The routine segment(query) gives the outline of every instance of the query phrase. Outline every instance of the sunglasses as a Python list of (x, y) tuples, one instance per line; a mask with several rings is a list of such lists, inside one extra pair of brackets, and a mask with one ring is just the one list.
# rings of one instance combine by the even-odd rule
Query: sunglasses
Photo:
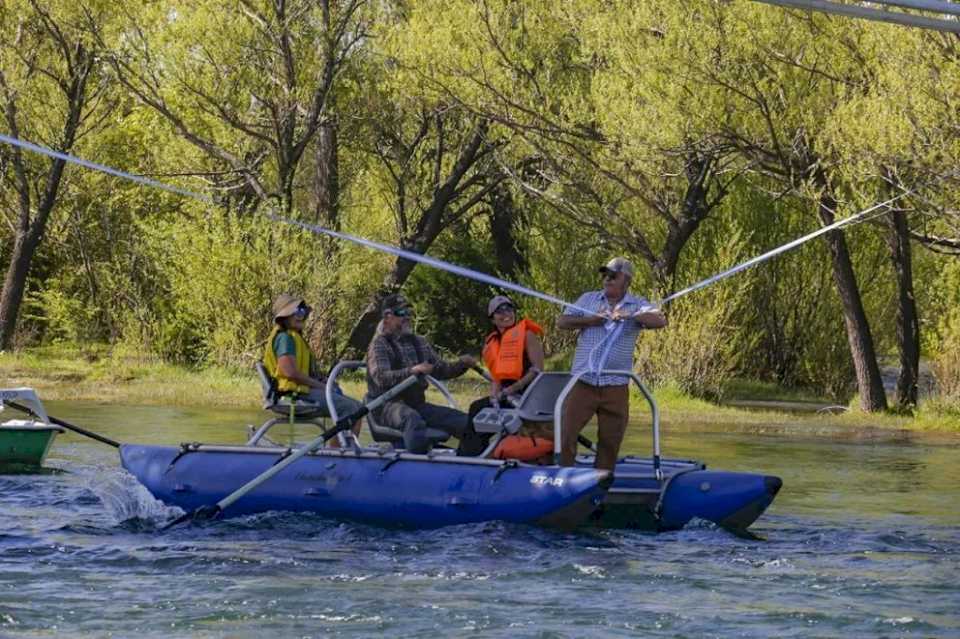
[(292, 315), (295, 318), (303, 320), (310, 314), (311, 308), (305, 304), (301, 303), (297, 308)]
[(410, 317), (413, 313), (411, 309), (407, 308), (401, 308), (388, 311), (395, 316), (403, 318), (404, 317)]
[(503, 313), (514, 312), (517, 308), (511, 304), (505, 303), (499, 306), (495, 309), (494, 313)]
[(620, 273), (612, 271), (606, 271), (602, 273), (602, 278), (604, 281), (616, 279)]

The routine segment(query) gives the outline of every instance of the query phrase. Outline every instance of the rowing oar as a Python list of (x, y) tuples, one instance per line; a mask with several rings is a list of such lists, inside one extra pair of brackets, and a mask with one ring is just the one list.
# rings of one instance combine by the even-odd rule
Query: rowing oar
[(324, 443), (343, 431), (350, 429), (356, 421), (374, 409), (401, 393), (413, 384), (419, 381), (419, 376), (411, 375), (399, 384), (369, 402), (353, 413), (339, 419), (333, 428), (297, 450), (213, 505), (204, 506), (185, 514), (159, 529), (163, 531), (192, 519), (213, 519), (231, 505), (302, 457), (322, 447)]
[[(592, 441), (583, 435), (578, 433), (577, 438), (578, 443), (579, 443), (593, 452), (596, 453), (597, 451)], [(492, 382), (492, 378), (488, 372), (477, 365), (470, 367), (485, 379)]]
[[(57, 425), (77, 433), (117, 448), (121, 446), (119, 442), (54, 417), (48, 415), (47, 417), (50, 423)], [(4, 403), (9, 406), (39, 419), (43, 419), (37, 413), (28, 407), (12, 401), (5, 401)]]

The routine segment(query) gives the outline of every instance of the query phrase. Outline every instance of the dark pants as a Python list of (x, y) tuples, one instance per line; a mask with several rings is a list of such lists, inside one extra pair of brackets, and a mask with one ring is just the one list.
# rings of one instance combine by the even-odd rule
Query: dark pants
[(580, 381), (573, 388), (565, 401), (562, 419), (562, 443), (560, 465), (570, 466), (574, 464), (577, 445), (577, 437), (589, 420), (596, 414), (598, 425), (598, 437), (595, 467), (613, 471), (629, 418), (629, 385), (609, 386), (593, 386)]
[(431, 443), (427, 435), (427, 428), (440, 430), (458, 438), (462, 436), (467, 427), (467, 415), (453, 408), (426, 403), (413, 407), (401, 401), (389, 401), (378, 411), (377, 418), (381, 425), (402, 431), (404, 446), (410, 453), (423, 454), (430, 450)]
[[(335, 392), (331, 395), (339, 418), (341, 418), (355, 414), (362, 407), (361, 403), (340, 393)], [(330, 412), (327, 403), (324, 389), (316, 388), (311, 388), (309, 394), (298, 396), (302, 400), (307, 401), (315, 404), (322, 408), (329, 416)]]
[[(469, 407), (467, 427), (463, 435), (460, 439), (460, 443), (457, 450), (457, 455), (462, 456), (478, 456), (486, 449), (493, 434), (491, 433), (477, 433), (474, 428), (474, 419), (482, 409), (495, 407), (489, 397), (484, 397), (473, 402)], [(499, 402), (499, 408), (513, 408), (513, 405), (506, 401), (501, 399)]]
[[(362, 408), (362, 404), (356, 400), (346, 396), (340, 392), (334, 392), (332, 396), (333, 402), (339, 419), (352, 415)], [(330, 410), (327, 405), (325, 393), (324, 389), (315, 388), (311, 388), (309, 394), (300, 396), (301, 400), (307, 401), (315, 404), (322, 408), (325, 413), (330, 417)], [(359, 437), (361, 428), (359, 416), (351, 425), (351, 429), (355, 436)], [(339, 446), (338, 439), (334, 439), (328, 444), (334, 447)]]

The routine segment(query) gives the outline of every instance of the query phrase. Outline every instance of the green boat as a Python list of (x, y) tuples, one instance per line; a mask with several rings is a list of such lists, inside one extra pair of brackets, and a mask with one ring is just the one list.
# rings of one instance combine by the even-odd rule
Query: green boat
[(0, 471), (21, 471), (41, 468), (57, 434), (64, 432), (64, 428), (51, 424), (43, 406), (34, 390), (29, 388), (0, 389), (0, 410), (7, 408), (7, 404), (14, 402), (29, 409), (32, 414), (33, 419), (12, 419), (0, 423)]

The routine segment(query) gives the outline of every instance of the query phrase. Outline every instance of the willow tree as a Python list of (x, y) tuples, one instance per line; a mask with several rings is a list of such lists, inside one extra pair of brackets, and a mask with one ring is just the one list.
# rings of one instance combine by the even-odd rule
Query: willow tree
[[(224, 201), (237, 209), (254, 208), (266, 203), (285, 215), (304, 205), (311, 193), (300, 173), (304, 159), (313, 148), (321, 175), (314, 177), (313, 186), (328, 190), (337, 188), (333, 106), (338, 80), (369, 27), (362, 0), (340, 2), (304, 0), (242, 0), (232, 7), (213, 0), (176, 3), (172, 6), (149, 3), (126, 7), (126, 36), (109, 58), (119, 79), (137, 99), (159, 113), (180, 137), (197, 149), (208, 159), (213, 168), (197, 167), (195, 172), (210, 182)], [(333, 206), (337, 199), (335, 191), (312, 195), (323, 206)]]
[[(815, 219), (824, 226), (832, 223), (847, 210), (860, 206), (855, 187), (841, 180), (837, 168), (841, 161), (822, 134), (850, 97), (867, 91), (872, 84), (871, 70), (862, 59), (875, 54), (863, 33), (888, 26), (835, 21), (823, 16), (801, 16), (759, 5), (716, 5), (690, 0), (663, 7), (663, 13), (676, 37), (677, 76), (698, 83), (712, 108), (702, 109), (701, 116), (758, 173), (779, 183), (784, 192), (806, 200)], [(842, 303), (844, 323), (863, 409), (874, 411), (887, 407), (875, 345), (847, 239), (838, 230), (825, 235), (835, 287)]]
[(405, 62), (418, 69), (435, 91), (510, 130), (514, 140), (499, 158), (517, 170), (506, 170), (514, 184), (613, 249), (638, 256), (648, 264), (660, 288), (669, 290), (684, 245), (720, 202), (736, 173), (729, 153), (709, 131), (695, 130), (683, 101), (690, 87), (673, 81), (672, 62), (664, 56), (663, 35), (650, 23), (651, 3), (541, 2), (514, 3), (500, 0), (442, 2), (421, 0), (408, 3), (409, 37), (419, 44)]
[[(405, 12), (382, 17), (367, 50), (364, 82), (357, 94), (362, 103), (364, 133), (358, 137), (355, 150), (363, 155), (366, 175), (367, 204), (358, 208), (369, 213), (368, 217), (387, 218), (380, 226), (381, 239), (414, 253), (426, 254), (439, 236), (450, 227), (465, 220), (484, 203), (497, 196), (506, 175), (493, 156), (506, 143), (502, 133), (483, 115), (474, 113), (433, 90), (423, 79), (420, 69), (408, 63), (422, 44)], [(416, 262), (398, 257), (391, 261), (383, 278), (357, 319), (347, 339), (346, 348), (356, 353), (365, 351), (380, 317), (378, 304), (385, 295), (401, 288), (415, 268)]]
[[(101, 52), (85, 28), (89, 20), (106, 22), (109, 11), (106, 3), (89, 1), (64, 5), (33, 0), (25, 1), (15, 0), (0, 7), (0, 107), (3, 125), (8, 135), (68, 153), (74, 151), (83, 139), (102, 126), (113, 105), (109, 99), (110, 81), (98, 62)], [(13, 235), (0, 300), (0, 349), (8, 348), (12, 343), (31, 265), (62, 194), (67, 164), (64, 159), (44, 157), (11, 145), (1, 144), (0, 149), (0, 208)]]
[(869, 56), (863, 56), (863, 64), (869, 68), (873, 81), (868, 90), (855, 93), (839, 111), (825, 135), (834, 153), (843, 158), (845, 174), (873, 174), (876, 179), (875, 199), (898, 198), (884, 218), (891, 263), (897, 283), (896, 330), (899, 364), (895, 401), (899, 408), (908, 409), (917, 405), (921, 335), (917, 297), (930, 297), (926, 290), (914, 290), (913, 246), (915, 242), (935, 252), (960, 255), (960, 223), (955, 186), (960, 183), (955, 167), (960, 163), (960, 118), (955, 102), (960, 90), (960, 56), (954, 35), (920, 30), (886, 28), (871, 30), (863, 36), (871, 45)]

